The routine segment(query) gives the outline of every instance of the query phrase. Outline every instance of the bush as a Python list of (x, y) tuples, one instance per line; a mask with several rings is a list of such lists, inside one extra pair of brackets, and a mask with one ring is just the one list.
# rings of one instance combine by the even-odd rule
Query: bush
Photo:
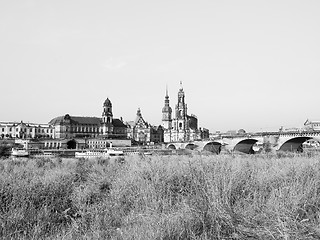
[(11, 152), (10, 154), (11, 148), (10, 146), (0, 146), (0, 157), (5, 157), (10, 156)]
[(294, 154), (294, 156), (281, 155), (259, 156), (168, 156), (164, 157), (156, 156), (149, 158), (128, 157), (125, 163), (106, 162), (99, 160), (65, 160), (61, 162), (36, 160), (22, 161), (5, 160), (1, 162), (0, 173), (0, 236), (4, 239), (283, 239), (319, 239), (320, 193), (320, 158)]

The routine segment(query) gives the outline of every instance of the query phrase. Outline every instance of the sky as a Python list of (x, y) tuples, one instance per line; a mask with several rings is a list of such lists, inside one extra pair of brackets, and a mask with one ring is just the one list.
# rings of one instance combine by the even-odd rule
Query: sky
[(260, 131), (277, 130), (281, 127), (302, 127), (306, 119), (320, 120), (320, 0), (314, 0), (226, 0), (194, 1), (182, 0), (143, 1), (101, 0), (84, 1), (78, 0), (55, 0), (50, 1), (30, 0), (17, 1), (1, 0), (0, 8), (0, 121), (20, 121), (38, 123), (48, 123), (52, 118), (68, 114), (72, 116), (101, 116), (103, 102), (107, 97), (112, 101), (114, 117), (129, 121), (134, 120), (139, 107), (146, 122), (160, 126), (165, 94), (167, 85), (170, 98), (170, 105), (174, 110), (181, 81), (185, 92), (188, 114), (195, 114), (198, 118), (199, 127), (209, 128), (210, 132), (244, 129), (248, 131)]

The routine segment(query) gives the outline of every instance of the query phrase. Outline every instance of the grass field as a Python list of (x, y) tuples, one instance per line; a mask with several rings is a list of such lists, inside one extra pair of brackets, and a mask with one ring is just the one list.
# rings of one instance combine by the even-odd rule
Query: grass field
[(36, 159), (20, 160), (0, 159), (0, 239), (168, 239), (320, 239), (319, 211), (320, 205), (320, 156), (311, 154), (300, 155), (290, 154), (269, 155), (237, 156), (228, 155), (200, 156), (172, 156), (128, 157), (124, 164), (112, 163), (106, 160), (89, 161), (70, 159)]

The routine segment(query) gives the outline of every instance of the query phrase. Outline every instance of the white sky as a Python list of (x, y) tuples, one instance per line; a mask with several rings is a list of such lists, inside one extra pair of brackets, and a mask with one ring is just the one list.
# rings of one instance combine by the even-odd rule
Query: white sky
[(114, 118), (122, 117), (126, 121), (134, 120), (139, 106), (145, 120), (155, 125), (160, 125), (166, 85), (169, 90), (170, 104), (173, 109), (177, 101), (179, 82), (183, 81), (189, 113), (197, 114), (200, 127), (224, 131), (243, 128), (248, 131), (276, 130), (282, 125), (286, 127), (302, 126), (306, 119), (320, 119), (319, 105), (320, 99), (320, 0), (291, 0), (175, 1), (130, 0), (72, 1), (61, 0), (43, 1), (30, 0), (18, 1), (1, 0), (0, 5), (0, 121), (18, 121), (46, 123), (55, 117), (66, 114), (81, 116), (101, 116), (103, 100), (109, 97), (113, 104)]

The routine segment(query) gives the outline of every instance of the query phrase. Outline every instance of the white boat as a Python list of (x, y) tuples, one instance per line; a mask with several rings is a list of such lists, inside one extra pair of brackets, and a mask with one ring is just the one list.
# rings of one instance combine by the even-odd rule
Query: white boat
[(108, 148), (110, 149), (94, 150), (90, 150), (78, 152), (75, 152), (75, 157), (78, 158), (102, 158), (119, 157), (123, 157), (124, 155), (123, 151), (119, 150), (114, 150), (116, 149)]
[(41, 153), (37, 153), (33, 155), (32, 156), (36, 158), (50, 158), (59, 157), (60, 155), (59, 153), (49, 152), (43, 152)]
[(22, 148), (12, 148), (11, 155), (17, 157), (28, 157), (29, 155), (29, 153), (26, 149)]

